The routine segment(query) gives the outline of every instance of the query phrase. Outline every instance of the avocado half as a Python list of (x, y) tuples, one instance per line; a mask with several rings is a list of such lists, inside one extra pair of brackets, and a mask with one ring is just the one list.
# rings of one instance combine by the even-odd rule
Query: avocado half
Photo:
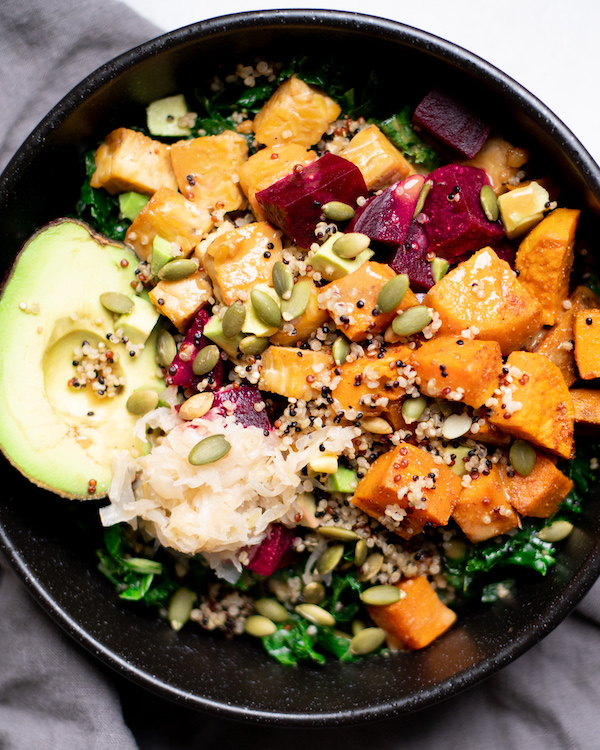
[[(86, 499), (105, 495), (111, 485), (113, 452), (127, 449), (134, 455), (144, 453), (147, 446), (132, 436), (136, 418), (126, 410), (126, 401), (133, 391), (140, 388), (164, 389), (164, 381), (157, 377), (155, 333), (151, 331), (159, 316), (147, 298), (136, 296), (131, 286), (138, 259), (129, 249), (96, 234), (90, 227), (76, 220), (61, 219), (42, 228), (28, 240), (17, 258), (0, 298), (0, 447), (10, 462), (34, 483), (65, 497)], [(94, 349), (101, 341), (120, 352), (115, 369), (123, 384), (113, 397), (98, 396), (94, 387), (74, 388), (70, 382), (76, 376), (74, 351), (86, 340)], [(142, 318), (146, 331), (137, 330), (138, 340), (146, 339), (144, 348), (138, 356), (130, 357), (123, 343), (109, 344), (106, 336), (115, 330), (115, 315), (104, 308), (99, 299), (103, 292), (121, 292), (135, 301), (135, 319)]]

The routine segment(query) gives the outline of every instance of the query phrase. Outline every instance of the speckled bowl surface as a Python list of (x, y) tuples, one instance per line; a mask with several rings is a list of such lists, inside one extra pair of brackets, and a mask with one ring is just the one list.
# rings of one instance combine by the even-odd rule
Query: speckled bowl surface
[[(349, 665), (329, 661), (326, 667), (283, 668), (270, 659), (255, 640), (244, 638), (227, 641), (189, 626), (177, 634), (148, 610), (120, 601), (106, 580), (96, 571), (93, 545), (83, 528), (95, 523), (96, 504), (69, 503), (31, 485), (4, 461), (0, 517), (0, 541), (10, 561), (43, 608), (77, 641), (104, 662), (142, 686), (190, 707), (237, 719), (284, 725), (331, 725), (381, 719), (413, 711), (459, 693), (512, 661), (554, 628), (590, 588), (600, 570), (600, 521), (598, 493), (588, 499), (579, 525), (561, 547), (556, 565), (545, 578), (525, 576), (514, 597), (492, 605), (472, 606), (449, 632), (423, 651), (376, 657)], [(343, 61), (358, 86), (372, 68), (378, 72), (383, 111), (390, 112), (426, 93), (434, 83), (458, 85), (489, 112), (509, 140), (534, 149), (537, 159), (548, 165), (564, 189), (563, 204), (585, 208), (580, 233), (597, 237), (599, 226), (600, 170), (574, 136), (543, 104), (500, 71), (464, 50), (423, 32), (392, 22), (341, 11), (287, 11), (252, 12), (199, 23), (164, 35), (112, 60), (83, 81), (48, 114), (19, 150), (0, 180), (0, 257), (4, 273), (29, 235), (42, 224), (73, 211), (82, 179), (80, 156), (113, 128), (137, 120), (146, 103), (203, 82), (200, 77), (254, 58), (287, 59), (290, 54)], [(47, 174), (53, 174), (53, 191), (38, 189)]]

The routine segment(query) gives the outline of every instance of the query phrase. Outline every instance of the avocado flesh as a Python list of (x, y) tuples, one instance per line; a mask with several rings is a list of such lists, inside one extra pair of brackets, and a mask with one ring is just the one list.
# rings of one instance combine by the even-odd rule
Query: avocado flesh
[[(115, 451), (128, 450), (134, 455), (144, 453), (147, 446), (133, 437), (133, 427), (137, 419), (126, 411), (125, 403), (130, 394), (141, 386), (163, 388), (164, 382), (156, 377), (155, 332), (149, 337), (140, 356), (130, 357), (123, 344), (110, 344), (105, 336), (115, 330), (114, 315), (101, 305), (99, 297), (103, 292), (116, 291), (134, 297), (130, 283), (134, 279), (135, 257), (127, 248), (106, 241), (81, 222), (60, 219), (37, 232), (25, 245), (4, 288), (0, 303), (0, 446), (10, 462), (32, 481), (65, 497), (82, 498), (98, 497), (107, 493), (112, 477), (112, 459)], [(84, 340), (95, 346), (102, 341), (119, 352), (120, 359), (114, 370), (126, 381), (113, 398), (99, 397), (90, 385), (83, 389), (75, 389), (67, 384), (77, 374), (73, 365), (74, 351)], [(87, 493), (90, 479), (96, 482), (95, 494)], [(126, 269), (120, 265), (123, 258), (130, 262)], [(23, 302), (31, 312), (20, 309)]]

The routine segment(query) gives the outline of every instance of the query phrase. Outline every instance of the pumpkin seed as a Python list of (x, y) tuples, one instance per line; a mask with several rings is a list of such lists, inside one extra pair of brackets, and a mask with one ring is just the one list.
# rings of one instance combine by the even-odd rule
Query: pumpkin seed
[(569, 535), (573, 529), (573, 525), (567, 521), (562, 520), (558, 520), (543, 528), (537, 533), (538, 538), (546, 542), (554, 542), (561, 541)]
[(418, 420), (422, 415), (427, 405), (427, 400), (423, 395), (416, 398), (408, 398), (404, 400), (401, 411), (403, 418), (408, 426)]
[(254, 289), (251, 293), (251, 301), (257, 316), (266, 326), (277, 328), (281, 328), (282, 322), (281, 311), (279, 305), (269, 295), (262, 291)]
[(180, 587), (171, 598), (168, 609), (168, 618), (172, 628), (176, 631), (180, 630), (189, 620), (194, 604), (197, 599), (197, 594), (186, 587)]
[(395, 317), (392, 323), (392, 329), (395, 334), (401, 336), (409, 336), (417, 333), (423, 330), (432, 320), (431, 314), (428, 307), (421, 305), (409, 308), (399, 315)]
[(203, 392), (195, 395), (184, 401), (179, 410), (179, 416), (183, 419), (189, 421), (204, 416), (212, 407), (214, 400), (214, 394), (209, 392)]
[(360, 595), (360, 599), (366, 604), (370, 605), (383, 606), (389, 605), (399, 601), (402, 595), (401, 590), (395, 586), (391, 585), (377, 585), (364, 590)]
[[(289, 293), (291, 293), (294, 286), (294, 275), (288, 266), (279, 260), (273, 265), (272, 272), (272, 280), (273, 286), (279, 297), (289, 299)], [(287, 298), (283, 296), (287, 294)]]
[(435, 283), (439, 282), (446, 274), (449, 269), (449, 265), (448, 261), (439, 257), (435, 257), (431, 263), (432, 276)]
[(343, 544), (339, 544), (326, 548), (325, 550), (318, 559), (316, 566), (317, 570), (320, 575), (325, 575), (335, 569), (341, 560), (344, 553), (344, 548)]
[(306, 278), (294, 284), (289, 300), (283, 300), (281, 304), (281, 312), (284, 320), (289, 321), (293, 320), (301, 316), (305, 311), (310, 301), (311, 295), (311, 290), (310, 283)]
[(239, 344), (239, 349), (243, 354), (248, 355), (256, 356), (264, 352), (268, 347), (270, 343), (268, 338), (260, 337), (253, 335), (249, 335), (242, 339)]
[(227, 455), (231, 448), (230, 444), (222, 434), (216, 434), (203, 439), (196, 444), (191, 450), (188, 457), (189, 463), (196, 466), (212, 463)]
[(314, 581), (307, 584), (302, 591), (302, 597), (306, 603), (315, 604), (319, 604), (325, 597), (325, 588), (319, 581)]
[(465, 543), (456, 538), (443, 543), (444, 555), (451, 560), (459, 560), (465, 557), (467, 550)]
[(454, 463), (449, 468), (458, 476), (462, 476), (468, 472), (465, 466), (465, 461), (468, 457), (472, 449), (467, 446), (460, 445), (455, 448), (452, 448), (452, 454), (454, 457)]
[(355, 214), (354, 209), (350, 205), (337, 201), (330, 201), (322, 206), (322, 211), (326, 218), (335, 222), (340, 222), (347, 221), (353, 218)]
[(350, 352), (350, 345), (347, 339), (343, 336), (339, 336), (335, 341), (332, 347), (332, 355), (334, 360), (337, 365), (342, 365), (345, 361)]
[(227, 338), (234, 338), (241, 332), (246, 316), (246, 312), (244, 303), (240, 301), (236, 301), (227, 309), (222, 320), (222, 327), (223, 335)]
[(444, 417), (450, 416), (453, 412), (451, 404), (446, 400), (442, 398), (436, 398), (435, 401), (440, 411)]
[(361, 567), (364, 563), (367, 557), (368, 551), (368, 547), (366, 542), (364, 539), (360, 539), (356, 544), (355, 548), (354, 561), (354, 565), (357, 567)]
[(333, 252), (340, 257), (348, 259), (357, 257), (362, 252), (368, 248), (370, 243), (370, 238), (363, 234), (359, 233), (350, 233), (346, 234), (342, 234), (334, 243), (332, 247)]
[(304, 603), (296, 606), (295, 611), (300, 615), (311, 622), (316, 625), (328, 626), (330, 627), (335, 625), (335, 619), (329, 612), (315, 604)]
[(307, 468), (315, 474), (334, 474), (338, 471), (339, 465), (337, 456), (333, 454), (321, 454), (321, 455), (309, 462)]
[(361, 424), (362, 428), (369, 433), (381, 435), (394, 433), (393, 427), (386, 420), (381, 417), (369, 417), (362, 419)]
[(399, 274), (388, 281), (383, 285), (378, 295), (376, 303), (377, 308), (383, 313), (388, 313), (395, 309), (403, 300), (409, 288), (409, 277), (405, 274)]
[(137, 416), (141, 416), (156, 408), (158, 404), (159, 397), (156, 391), (148, 389), (134, 391), (127, 400), (126, 405), (127, 410), (133, 415)]
[(167, 367), (171, 364), (177, 353), (177, 346), (173, 337), (169, 331), (162, 329), (157, 336), (157, 361), (160, 366)]
[(363, 629), (353, 637), (350, 643), (350, 652), (356, 656), (369, 654), (382, 646), (386, 638), (386, 633), (382, 628), (370, 627)]
[(357, 580), (361, 582), (369, 581), (377, 575), (381, 569), (383, 562), (383, 555), (380, 553), (374, 553), (369, 555), (358, 571)]
[(273, 621), (262, 615), (252, 615), (245, 620), (244, 627), (245, 632), (252, 636), (261, 638), (271, 635), (276, 632), (277, 627)]
[(322, 526), (317, 529), (317, 533), (325, 538), (343, 541), (353, 541), (359, 538), (355, 531), (341, 527), (329, 526)]
[(276, 623), (279, 622), (283, 622), (289, 619), (290, 614), (284, 606), (276, 600), (268, 598), (262, 598), (255, 601), (255, 607), (258, 613)]
[(447, 440), (454, 440), (464, 435), (470, 430), (472, 423), (472, 417), (465, 413), (460, 414), (452, 414), (446, 418), (441, 428), (442, 436)]
[(354, 636), (356, 635), (367, 627), (363, 621), (358, 619), (354, 619), (351, 624), (352, 635)]
[(296, 501), (301, 508), (302, 518), (299, 524), (304, 527), (313, 528), (318, 524), (318, 522), (314, 515), (316, 508), (316, 499), (314, 494), (310, 492), (303, 492), (296, 497)]
[(422, 212), (427, 197), (430, 191), (433, 183), (430, 179), (424, 182), (418, 197), (413, 214), (413, 220)]
[(162, 280), (171, 281), (178, 281), (187, 278), (198, 270), (198, 264), (195, 260), (184, 258), (177, 258), (165, 264), (158, 272), (158, 278)]
[(100, 303), (109, 311), (119, 315), (131, 313), (134, 307), (134, 301), (126, 295), (118, 292), (106, 292), (100, 295)]
[(219, 348), (216, 345), (212, 344), (205, 347), (199, 351), (194, 360), (192, 367), (193, 373), (197, 376), (202, 376), (210, 372), (218, 363), (220, 356)]
[(536, 454), (535, 450), (531, 444), (525, 440), (517, 439), (512, 445), (509, 452), (509, 459), (515, 471), (521, 476), (526, 477), (533, 471), (536, 461)]
[(480, 200), (481, 206), (485, 214), (489, 221), (494, 222), (498, 220), (500, 214), (498, 200), (493, 188), (489, 185), (485, 185), (481, 188), (480, 195)]

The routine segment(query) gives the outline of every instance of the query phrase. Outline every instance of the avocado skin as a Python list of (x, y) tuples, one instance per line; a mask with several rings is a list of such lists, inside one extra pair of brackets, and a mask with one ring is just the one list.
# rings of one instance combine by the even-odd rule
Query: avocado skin
[[(164, 381), (156, 377), (155, 332), (150, 336), (140, 356), (130, 357), (122, 344), (110, 345), (105, 336), (114, 331), (114, 316), (99, 303), (100, 294), (107, 291), (117, 291), (135, 298), (131, 287), (137, 262), (135, 255), (128, 249), (96, 234), (83, 222), (61, 218), (37, 231), (23, 247), (4, 286), (0, 303), (0, 448), (8, 460), (34, 483), (65, 497), (85, 499), (106, 495), (112, 478), (112, 461), (115, 451), (126, 450), (139, 454), (146, 452), (148, 446), (133, 437), (135, 418), (126, 411), (125, 404), (129, 395), (139, 387), (164, 388)], [(94, 347), (101, 341), (120, 352), (119, 375), (124, 375), (125, 384), (113, 398), (99, 397), (91, 387), (76, 389), (67, 384), (76, 373), (72, 353), (85, 339)], [(95, 480), (95, 492), (89, 492), (90, 480)], [(120, 264), (123, 259), (129, 261), (125, 268)]]

